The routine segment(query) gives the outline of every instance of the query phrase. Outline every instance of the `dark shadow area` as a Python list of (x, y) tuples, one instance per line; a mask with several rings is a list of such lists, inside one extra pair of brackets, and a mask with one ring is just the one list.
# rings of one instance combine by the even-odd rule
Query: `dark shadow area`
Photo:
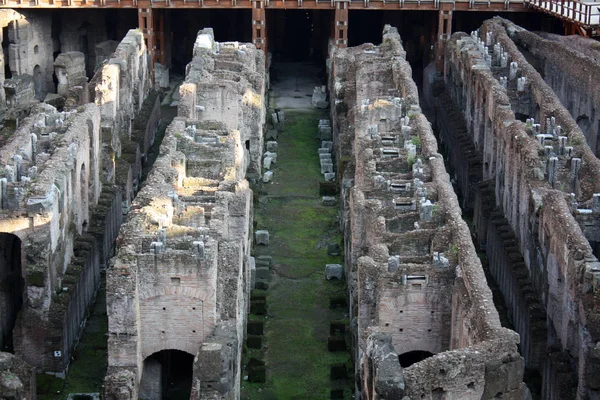
[(434, 57), (432, 47), (436, 39), (438, 16), (437, 11), (367, 11), (351, 10), (349, 14), (348, 37), (350, 46), (355, 46), (369, 42), (377, 45), (381, 43), (383, 27), (388, 24), (397, 28), (402, 40), (403, 47), (406, 52), (406, 58), (412, 66), (413, 79), (417, 82), (422, 81), (422, 71)]
[(156, 398), (156, 394), (160, 393), (162, 400), (189, 400), (192, 386), (192, 377), (194, 356), (185, 352), (177, 350), (164, 350), (153, 354), (144, 361), (144, 369), (140, 386), (140, 398)]
[(267, 10), (266, 14), (268, 42), (268, 47), (273, 56), (273, 61), (284, 62), (312, 61), (323, 64), (327, 56), (327, 47), (334, 16), (333, 11), (327, 10)]
[(416, 350), (401, 354), (398, 356), (400, 364), (404, 369), (416, 363), (424, 360), (434, 355), (433, 353), (426, 351)]
[(468, 33), (479, 28), (485, 20), (498, 16), (502, 17), (515, 23), (530, 31), (537, 31), (541, 30), (554, 33), (564, 33), (564, 29), (561, 21), (545, 14), (538, 12), (482, 12), (454, 11), (453, 32), (464, 32)]
[(233, 41), (246, 42), (251, 42), (252, 38), (251, 25), (252, 21), (250, 9), (217, 9), (205, 10), (176, 9), (167, 11), (165, 21), (165, 40), (170, 46), (172, 72), (184, 76), (186, 65), (192, 60), (193, 48), (198, 32), (205, 28), (213, 28), (215, 40), (219, 42)]
[(13, 352), (13, 340), (12, 333), (18, 313), (22, 307), (24, 282), (22, 274), (21, 257), (22, 244), (20, 239), (15, 235), (7, 233), (0, 233), (0, 310), (2, 317), (0, 320), (1, 347), (2, 351)]

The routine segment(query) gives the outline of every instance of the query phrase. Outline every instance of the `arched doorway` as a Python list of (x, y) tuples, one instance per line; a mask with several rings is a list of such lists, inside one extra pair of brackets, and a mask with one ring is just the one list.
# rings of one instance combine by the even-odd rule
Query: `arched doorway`
[(144, 360), (142, 377), (140, 385), (139, 399), (147, 400), (189, 400), (192, 386), (192, 377), (194, 356), (186, 352), (178, 350), (163, 350), (149, 356)]
[(0, 233), (0, 312), (3, 317), (0, 320), (0, 349), (3, 351), (13, 352), (12, 332), (16, 321), (17, 315), (21, 308), (23, 301), (23, 290), (24, 286), (21, 261), (21, 252), (22, 244), (20, 239), (16, 235), (8, 233)]
[(398, 356), (400, 364), (404, 369), (416, 363), (421, 361), (434, 355), (433, 353), (427, 351), (417, 350), (413, 350), (415, 351), (410, 351), (402, 354)]
[(42, 78), (41, 69), (39, 65), (36, 65), (33, 70), (34, 88), (35, 98), (38, 100), (43, 100), (42, 97)]

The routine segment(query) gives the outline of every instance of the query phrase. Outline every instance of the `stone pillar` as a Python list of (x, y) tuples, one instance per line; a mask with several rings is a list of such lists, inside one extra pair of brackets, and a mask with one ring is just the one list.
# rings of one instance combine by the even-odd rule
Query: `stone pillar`
[(348, 1), (340, 1), (336, 3), (335, 15), (334, 30), (334, 42), (337, 47), (344, 48), (348, 46), (348, 21), (349, 17), (348, 10)]
[(264, 1), (259, 0), (252, 2), (252, 42), (257, 49), (263, 50), (266, 56), (268, 51), (267, 44), (267, 33), (265, 5)]

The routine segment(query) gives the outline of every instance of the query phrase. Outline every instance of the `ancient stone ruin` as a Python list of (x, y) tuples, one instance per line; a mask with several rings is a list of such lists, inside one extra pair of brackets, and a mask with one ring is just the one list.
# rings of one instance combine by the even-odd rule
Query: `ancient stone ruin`
[(262, 125), (264, 121), (264, 55), (252, 45), (214, 42), (212, 30), (206, 29), (198, 34), (194, 47), (194, 56), (185, 81), (181, 86), (178, 115), (167, 129), (160, 154), (144, 187), (137, 195), (118, 239), (118, 253), (108, 271), (107, 288), (109, 323), (109, 364), (104, 396), (109, 399), (135, 398), (153, 398), (161, 375), (161, 364), (150, 357), (164, 350), (180, 350), (194, 356), (192, 398), (238, 398), (241, 375), (241, 357), (246, 325), (251, 277), (250, 260), (252, 237), (252, 195), (245, 172), (259, 174), (262, 145)]
[[(267, 399), (316, 398), (377, 400), (418, 399), (600, 400), (600, 45), (600, 11), (585, 3), (548, 1), (357, 2), (203, 1), (66, 0), (62, 2), (4, 0), (0, 5), (0, 241), (0, 399)], [(501, 12), (503, 16), (486, 19), (469, 11)]]

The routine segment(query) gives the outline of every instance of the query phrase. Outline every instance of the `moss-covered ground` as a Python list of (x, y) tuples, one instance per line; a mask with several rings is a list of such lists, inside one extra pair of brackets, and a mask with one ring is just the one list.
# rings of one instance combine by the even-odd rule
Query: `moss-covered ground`
[(39, 400), (59, 400), (66, 399), (69, 393), (81, 393), (102, 392), (102, 386), (107, 364), (107, 337), (108, 323), (106, 309), (105, 289), (103, 284), (98, 291), (97, 297), (88, 319), (84, 333), (76, 349), (72, 354), (72, 359), (66, 379), (62, 380), (49, 375), (41, 374), (37, 378), (37, 391)]
[(242, 382), (242, 399), (329, 399), (331, 389), (344, 389), (345, 398), (351, 398), (350, 383), (346, 381), (330, 381), (330, 365), (346, 363), (351, 371), (349, 352), (328, 352), (327, 345), (330, 322), (347, 318), (345, 308), (330, 309), (330, 298), (345, 297), (346, 291), (345, 282), (324, 280), (325, 265), (329, 263), (343, 263), (342, 256), (334, 257), (327, 256), (327, 244), (332, 243), (342, 244), (342, 238), (338, 230), (337, 207), (326, 207), (320, 204), (319, 181), (323, 180), (320, 171), (316, 137), (318, 118), (325, 116), (319, 111), (286, 112), (286, 126), (278, 141), (278, 163), (274, 169), (274, 181), (259, 188), (258, 204), (255, 204), (256, 229), (267, 229), (270, 233), (270, 245), (256, 247), (254, 255), (269, 255), (273, 257), (272, 278), (266, 293), (268, 309), (266, 317), (250, 315), (250, 319), (265, 319), (265, 332), (262, 349), (246, 350), (245, 361), (254, 356), (265, 361), (267, 372), (265, 383)]

